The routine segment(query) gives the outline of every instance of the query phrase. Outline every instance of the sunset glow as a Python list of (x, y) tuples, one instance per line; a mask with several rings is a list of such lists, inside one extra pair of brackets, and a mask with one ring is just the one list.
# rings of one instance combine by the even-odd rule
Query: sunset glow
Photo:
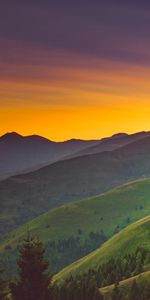
[[(76, 32), (73, 40), (71, 35), (69, 43), (65, 18), (69, 16), (69, 11), (57, 11), (61, 24), (57, 25), (52, 33), (53, 19), (48, 19), (51, 15), (50, 7), (44, 4), (42, 10), (37, 10), (42, 7), (40, 1), (37, 5), (36, 19), (41, 17), (46, 27), (45, 17), (48, 23), (46, 29), (42, 28), (37, 24), (32, 27), (32, 37), (29, 28), (24, 28), (20, 18), (16, 14), (16, 19), (11, 15), (10, 21), (12, 28), (6, 26), (0, 40), (0, 118), (1, 122), (0, 135), (10, 131), (16, 131), (24, 135), (36, 133), (57, 141), (73, 138), (94, 139), (122, 131), (130, 133), (141, 130), (150, 130), (150, 86), (149, 82), (150, 76), (149, 62), (150, 54), (146, 37), (149, 31), (145, 30), (148, 21), (146, 7), (143, 8), (141, 23), (137, 26), (141, 29), (138, 38), (134, 25), (130, 28), (129, 24), (125, 24), (125, 20), (128, 14), (128, 23), (132, 22), (132, 18), (135, 19), (141, 8), (137, 6), (131, 17), (128, 5), (124, 6), (124, 11), (120, 6), (114, 7), (96, 6), (88, 19), (90, 3), (85, 14), (82, 6), (79, 17), (80, 35)], [(108, 22), (106, 17), (104, 24), (102, 19), (94, 19), (95, 8), (105, 10), (113, 17)], [(30, 24), (33, 12), (29, 4), (25, 4)], [(16, 1), (13, 10), (20, 9), (20, 16), (26, 14)], [(70, 31), (76, 23), (73, 14), (73, 6), (71, 12), (73, 18), (70, 25)], [(61, 31), (65, 39), (58, 44), (58, 35)], [(22, 34), (14, 30), (17, 24), (21, 26)], [(82, 30), (85, 24), (86, 30), (82, 36)], [(77, 43), (71, 50), (71, 42)], [(52, 11), (56, 12), (58, 6), (54, 6)], [(3, 12), (7, 9), (7, 5), (3, 6)], [(120, 23), (120, 33), (116, 27)], [(49, 41), (53, 41), (55, 35), (56, 39), (48, 45)], [(43, 31), (46, 36), (43, 41)], [(85, 22), (80, 23), (83, 17)], [(36, 33), (39, 32), (39, 41)], [(109, 44), (108, 49), (105, 44)], [(77, 10), (78, 2), (75, 7)]]

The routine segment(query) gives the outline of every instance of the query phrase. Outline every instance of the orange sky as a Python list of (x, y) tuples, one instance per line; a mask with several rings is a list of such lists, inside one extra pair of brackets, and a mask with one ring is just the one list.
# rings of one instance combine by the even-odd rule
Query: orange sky
[(149, 81), (150, 71), (145, 67), (132, 66), (125, 64), (107, 63), (104, 61), (97, 60), (96, 65), (94, 61), (92, 66), (85, 62), (82, 66), (78, 65), (66, 66), (67, 62), (60, 66), (49, 64), (38, 66), (19, 64), (19, 66), (12, 66), (12, 75), (9, 65), (9, 76), (7, 74), (0, 79), (0, 104), (1, 102), (0, 117), (1, 123), (0, 134), (11, 131), (16, 131), (24, 135), (35, 133), (57, 141), (73, 138), (94, 139), (110, 135), (117, 132), (126, 132), (130, 133), (145, 130), (150, 130), (150, 103), (149, 99), (150, 93), (150, 88)]
[(81, 1), (31, 1), (14, 1), (8, 5), (7, 1), (0, 1), (0, 17), (1, 21), (0, 38), (0, 135), (13, 130), (23, 135), (38, 134), (57, 141), (73, 138), (94, 139), (120, 132), (132, 133), (137, 131), (150, 130), (150, 41), (149, 34), (150, 20), (149, 15), (150, 3), (146, 1), (126, 1), (122, 2), (114, 1), (86, 1), (86, 5)]

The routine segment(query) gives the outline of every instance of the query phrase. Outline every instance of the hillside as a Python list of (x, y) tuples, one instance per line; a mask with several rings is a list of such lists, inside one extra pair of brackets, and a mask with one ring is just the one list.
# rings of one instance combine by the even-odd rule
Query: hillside
[[(47, 255), (51, 262), (51, 266), (54, 270), (58, 270), (80, 257), (95, 249), (103, 242), (101, 233), (101, 231), (106, 238), (109, 238), (117, 232), (121, 230), (129, 224), (137, 220), (150, 214), (150, 179), (135, 182), (125, 185), (99, 196), (87, 199), (70, 204), (65, 205), (59, 208), (50, 211), (24, 225), (17, 230), (7, 235), (3, 242), (0, 243), (0, 256), (5, 260), (7, 257), (7, 263), (16, 259), (16, 248), (18, 245), (26, 235), (28, 229), (30, 229), (31, 234), (38, 236), (47, 248)], [(63, 250), (58, 249), (58, 245), (63, 246)], [(68, 245), (68, 241), (72, 241), (72, 244)], [(77, 248), (81, 252), (77, 252)]]
[[(141, 286), (147, 284), (147, 283), (150, 284), (150, 271), (146, 271), (148, 272), (144, 272), (136, 276), (134, 276), (128, 279), (124, 280), (120, 282), (118, 288), (121, 292), (125, 298), (126, 299), (129, 295), (130, 290), (132, 285), (135, 280), (138, 286)], [(107, 287), (103, 288), (100, 289), (100, 291), (103, 295), (104, 296), (104, 300), (111, 300), (111, 299), (115, 285), (114, 284)]]
[(64, 269), (55, 276), (55, 280), (60, 281), (64, 280), (71, 275), (74, 276), (85, 273), (91, 268), (96, 268), (109, 260), (114, 257), (122, 257), (128, 253), (132, 253), (136, 251), (137, 247), (141, 247), (149, 249), (150, 245), (149, 235), (150, 229), (150, 216), (149, 216), (130, 225), (112, 238), (103, 244), (100, 248), (81, 259), (69, 266)]
[(29, 136), (22, 136), (14, 132), (8, 133), (0, 137), (0, 179), (12, 176), (18, 174), (31, 171), (59, 160), (63, 158), (64, 156), (68, 155), (72, 155), (74, 153), (92, 145), (95, 145), (97, 141), (70, 140), (63, 142), (54, 142), (40, 136), (35, 135)]
[(0, 204), (1, 234), (6, 233), (24, 223), (52, 208), (57, 207), (65, 203), (73, 202), (73, 201), (92, 196), (105, 192), (116, 186), (120, 185), (126, 182), (137, 179), (150, 176), (150, 138), (144, 138), (114, 151), (80, 157), (58, 162), (34, 172), (27, 174), (10, 178), (0, 182)]

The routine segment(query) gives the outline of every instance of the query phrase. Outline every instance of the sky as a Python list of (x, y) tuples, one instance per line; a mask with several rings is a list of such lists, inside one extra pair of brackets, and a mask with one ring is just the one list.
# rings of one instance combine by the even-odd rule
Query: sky
[(150, 24), (150, 1), (128, 0), (124, 1), (110, 0), (60, 0), (28, 0), (24, 1), (20, 0), (1, 0), (0, 5), (0, 136), (7, 132), (15, 131), (23, 135), (38, 134), (53, 140), (60, 141), (72, 138), (95, 139), (111, 135), (118, 132), (126, 132), (130, 133), (150, 129), (150, 36), (149, 32)]

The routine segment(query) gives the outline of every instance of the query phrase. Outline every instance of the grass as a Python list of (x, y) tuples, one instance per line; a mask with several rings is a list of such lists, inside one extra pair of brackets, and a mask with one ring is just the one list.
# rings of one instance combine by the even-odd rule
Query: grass
[[(146, 282), (148, 282), (150, 285), (150, 271), (146, 271), (148, 272), (144, 272), (138, 275), (122, 281), (120, 282), (118, 287), (123, 294), (126, 300), (126, 296), (128, 300), (128, 298), (129, 292), (131, 287), (134, 280), (136, 280), (137, 285), (142, 284)], [(103, 295), (105, 300), (111, 300), (112, 295), (115, 284), (108, 286), (104, 288), (101, 288), (100, 291)]]
[[(92, 231), (94, 232), (102, 230), (108, 238), (114, 235), (116, 231), (121, 230), (126, 227), (130, 223), (132, 223), (150, 214), (150, 179), (145, 179), (147, 180), (138, 181), (118, 187), (102, 195), (65, 205), (64, 205), (59, 208), (51, 210), (17, 229), (6, 236), (0, 243), (0, 257), (7, 261), (12, 261), (16, 259), (17, 251), (17, 247), (26, 235), (28, 229), (30, 229), (31, 234), (38, 236), (44, 244), (51, 240), (55, 240), (68, 238), (73, 235), (77, 235), (80, 228), (82, 230), (81, 241), (86, 239), (87, 235)], [(89, 256), (88, 256), (82, 260), (81, 260), (62, 272), (62, 275), (73, 269), (80, 271), (80, 266), (86, 266), (85, 260), (89, 261)], [(132, 247), (132, 242), (128, 240), (128, 248)], [(110, 249), (104, 256), (109, 257)], [(94, 257), (97, 252), (93, 252), (90, 257)], [(86, 267), (82, 268), (86, 270)]]
[(139, 245), (145, 248), (150, 248), (150, 216), (143, 219), (136, 222), (130, 225), (112, 238), (103, 244), (100, 248), (81, 259), (72, 264), (64, 269), (55, 276), (55, 280), (60, 281), (64, 280), (71, 275), (74, 276), (81, 274), (83, 274), (91, 268), (96, 268), (103, 263), (107, 261), (113, 257), (123, 257), (126, 253), (130, 253), (134, 252)]

